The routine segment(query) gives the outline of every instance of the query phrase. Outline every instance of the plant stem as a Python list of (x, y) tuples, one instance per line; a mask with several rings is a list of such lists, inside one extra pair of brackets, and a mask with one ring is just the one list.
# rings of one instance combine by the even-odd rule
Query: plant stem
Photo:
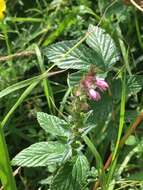
[(120, 119), (119, 128), (117, 140), (114, 152), (113, 151), (113, 155), (112, 160), (114, 160), (116, 156), (119, 146), (122, 133), (124, 125), (124, 120), (125, 110), (126, 96), (126, 76), (123, 72), (122, 90), (121, 104), (120, 115)]
[(103, 163), (101, 157), (96, 148), (90, 139), (86, 136), (86, 135), (82, 137), (84, 141), (94, 156), (96, 161), (97, 165), (98, 174), (100, 181), (105, 181), (103, 180), (104, 176), (104, 172)]
[(131, 68), (129, 63), (129, 59), (128, 50), (127, 50), (123, 40), (122, 41), (123, 37), (122, 32), (119, 26), (118, 26), (117, 30), (117, 34), (119, 37), (119, 43), (122, 54), (123, 60), (125, 64), (127, 70), (130, 76), (132, 75)]
[(140, 113), (140, 114), (136, 119), (132, 125), (127, 131), (123, 137), (122, 138), (120, 142), (120, 143), (119, 147), (122, 148), (122, 146), (123, 146), (125, 142), (128, 138), (135, 130), (139, 124), (143, 121), (143, 112)]
[(13, 59), (16, 58), (30, 56), (35, 55), (35, 51), (29, 50), (25, 50), (27, 51), (18, 52), (14, 54), (3, 56), (0, 57), (0, 62), (8, 61)]
[[(53, 93), (49, 80), (44, 78), (43, 81), (43, 85), (45, 96), (47, 100), (48, 105), (50, 113), (52, 114), (56, 112), (55, 111), (53, 104), (55, 104), (54, 102), (54, 98)], [(35, 46), (35, 50), (39, 65), (39, 67), (41, 71), (42, 74), (45, 73), (46, 70), (44, 65), (44, 61), (41, 54), (39, 47), (36, 45)]]
[(136, 12), (137, 11), (134, 11), (135, 19), (136, 30), (138, 41), (140, 45), (140, 46), (143, 50), (143, 46), (142, 35), (140, 31), (138, 18)]
[(2, 129), (0, 125), (0, 176), (1, 182), (3, 186), (4, 190), (17, 190), (15, 181), (13, 175), (9, 157), (7, 147), (5, 140), (4, 134)]
[[(1, 28), (3, 32), (4, 36), (7, 49), (7, 51), (8, 55), (11, 55), (11, 49), (9, 40), (7, 26), (3, 23), (2, 22)], [(10, 69), (11, 69), (13, 77), (16, 77), (16, 73), (14, 68), (13, 65), (12, 59), (11, 59), (7, 61), (8, 64)]]

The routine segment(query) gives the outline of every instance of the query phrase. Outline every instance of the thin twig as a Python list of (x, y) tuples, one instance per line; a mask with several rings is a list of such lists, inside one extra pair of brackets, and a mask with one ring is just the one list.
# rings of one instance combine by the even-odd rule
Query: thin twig
[(134, 0), (130, 0), (130, 1), (132, 4), (133, 5), (138, 9), (143, 12), (143, 9), (140, 4), (137, 4)]
[(35, 51), (29, 50), (30, 51), (26, 50), (28, 51), (24, 51), (16, 53), (11, 55), (3, 56), (0, 57), (0, 62), (2, 62), (10, 60), (14, 58), (23, 57), (25, 57), (30, 56), (35, 54)]
[(142, 122), (143, 118), (143, 112), (140, 113), (140, 114), (136, 119), (132, 125), (127, 131), (125, 134), (122, 138), (120, 142), (120, 148), (122, 148), (122, 146), (123, 146), (125, 142), (131, 134), (132, 133), (134, 132), (138, 125)]
[[(138, 117), (137, 117), (132, 125), (127, 131), (120, 141), (119, 148), (122, 148), (128, 138), (135, 130), (143, 120), (143, 113), (142, 111)], [(112, 160), (112, 153), (111, 153), (108, 158), (106, 162), (105, 161), (104, 170), (105, 170), (109, 167)], [(98, 181), (100, 180), (96, 181), (95, 186), (94, 184), (93, 190), (97, 190), (98, 186), (100, 185), (100, 181)]]

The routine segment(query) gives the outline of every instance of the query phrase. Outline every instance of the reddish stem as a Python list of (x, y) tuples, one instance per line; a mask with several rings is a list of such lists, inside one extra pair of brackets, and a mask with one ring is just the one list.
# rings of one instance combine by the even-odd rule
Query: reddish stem
[[(128, 138), (135, 130), (140, 123), (142, 122), (143, 118), (143, 113), (142, 111), (138, 117), (137, 117), (132, 125), (127, 131), (120, 141), (119, 147), (122, 148), (122, 146), (123, 146), (125, 142)], [(111, 153), (108, 158), (106, 162), (105, 161), (104, 170), (105, 170), (109, 167), (112, 160), (112, 153)], [(98, 186), (100, 185), (100, 181), (98, 180), (95, 184), (93, 188), (93, 190), (97, 190)]]

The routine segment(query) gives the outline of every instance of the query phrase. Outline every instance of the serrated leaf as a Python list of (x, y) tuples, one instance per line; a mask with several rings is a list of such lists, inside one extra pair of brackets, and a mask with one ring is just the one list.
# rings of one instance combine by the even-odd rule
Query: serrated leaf
[(85, 76), (86, 72), (84, 70), (80, 70), (80, 71), (73, 73), (68, 76), (68, 84), (70, 87), (74, 87), (75, 85), (79, 84), (80, 80), (84, 77), (82, 76)]
[(78, 156), (74, 164), (72, 165), (71, 163), (67, 163), (61, 168), (53, 179), (50, 190), (84, 190), (86, 187), (86, 185), (85, 185), (88, 174), (89, 170), (89, 164), (85, 156), (81, 154), (81, 155)]
[(143, 76), (141, 75), (134, 75), (132, 76), (128, 76), (127, 79), (127, 92), (125, 93), (130, 94), (135, 94), (139, 92), (143, 87)]
[(72, 170), (72, 176), (73, 178), (76, 182), (77, 184), (78, 182), (81, 188), (83, 184), (86, 180), (88, 175), (89, 169), (90, 171), (89, 163), (86, 157), (82, 154), (80, 154), (77, 158)]
[(119, 59), (119, 54), (116, 47), (114, 42), (110, 35), (106, 33), (104, 29), (97, 27), (98, 26), (89, 25), (89, 26), (88, 30), (89, 34), (86, 41), (89, 46), (97, 53), (98, 57), (98, 60), (100, 56), (100, 62), (102, 63), (98, 64), (98, 65), (102, 67), (104, 66), (105, 69), (108, 69), (112, 67)]
[(67, 145), (56, 142), (48, 141), (50, 142), (42, 142), (36, 143), (25, 149), (15, 156), (16, 157), (12, 160), (12, 164), (15, 165), (29, 167), (47, 166), (51, 164), (59, 163), (63, 163), (61, 162), (65, 161), (65, 156), (67, 160), (71, 155), (71, 147)]
[(57, 117), (52, 115), (48, 115), (48, 114), (42, 112), (38, 112), (37, 114), (37, 118), (40, 125), (46, 132), (52, 134), (54, 136), (58, 136), (69, 137), (70, 133), (71, 134), (69, 129), (65, 126), (67, 126), (67, 124), (64, 120), (60, 119)]
[(73, 48), (78, 41), (72, 40), (70, 41), (64, 41), (56, 43), (50, 46), (46, 49), (44, 50), (44, 54), (47, 56), (50, 61), (55, 63), (59, 68), (64, 69), (83, 69), (87, 70), (91, 64), (95, 64), (96, 58), (95, 60), (94, 52), (83, 44), (81, 44), (77, 47)]
[(51, 185), (50, 190), (74, 190), (74, 186), (72, 178), (72, 172), (71, 174), (72, 169), (72, 165), (68, 163), (66, 163), (58, 172), (55, 177), (54, 177)]

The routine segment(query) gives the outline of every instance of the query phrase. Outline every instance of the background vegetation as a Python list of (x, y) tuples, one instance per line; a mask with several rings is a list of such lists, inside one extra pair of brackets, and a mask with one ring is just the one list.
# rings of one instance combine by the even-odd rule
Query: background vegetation
[[(98, 126), (90, 136), (92, 142), (96, 147), (99, 152), (103, 162), (105, 162), (113, 149), (118, 132), (118, 125), (121, 121), (121, 115), (119, 115), (120, 105), (123, 104), (121, 97), (123, 98), (122, 84), (120, 78), (124, 69), (127, 74), (127, 85), (125, 110), (124, 127), (123, 132), (124, 134), (128, 127), (133, 125), (142, 111), (143, 101), (143, 58), (142, 54), (143, 50), (143, 28), (142, 23), (143, 17), (141, 12), (137, 10), (132, 6), (125, 3), (125, 1), (112, 1), (102, 0), (98, 1), (92, 0), (12, 0), (7, 2), (7, 8), (6, 17), (4, 21), (0, 23), (0, 120), (3, 127), (10, 156), (11, 159), (18, 153), (25, 148), (34, 143), (54, 139), (51, 135), (47, 134), (40, 128), (36, 118), (38, 112), (43, 112), (55, 115), (60, 117), (61, 111), (66, 117), (68, 113), (67, 102), (72, 100), (67, 98), (69, 95), (69, 86), (67, 83), (67, 78), (70, 74), (75, 72), (73, 68), (67, 69), (63, 72), (48, 59), (48, 48), (52, 43), (68, 40), (79, 40), (83, 38), (90, 24), (97, 25), (104, 29), (114, 40), (120, 55), (120, 59), (109, 74), (108, 81), (115, 79), (112, 84), (113, 102), (115, 114), (113, 121), (110, 118), (111, 114), (110, 100), (106, 100), (96, 104), (96, 108), (94, 118), (98, 118), (98, 122), (93, 120)], [(122, 148), (120, 156), (116, 164), (115, 183), (114, 189), (120, 189), (139, 190), (143, 189), (143, 149), (142, 145), (143, 139), (142, 134), (143, 124), (138, 122), (139, 126), (135, 132), (129, 137), (124, 148)], [(40, 185), (46, 183), (43, 181), (39, 183), (42, 179), (47, 178), (54, 169), (50, 167), (46, 169), (40, 168), (23, 168), (18, 170), (16, 177), (17, 186), (19, 190), (28, 190), (47, 189), (50, 185)], [(97, 175), (95, 160), (90, 156), (90, 152), (85, 144), (84, 151), (91, 167), (89, 178), (90, 183), (88, 188), (92, 189), (94, 182), (93, 182)], [(47, 183), (51, 183), (49, 177)], [(48, 77), (51, 72), (52, 76)], [(105, 132), (103, 126), (106, 130)]]

